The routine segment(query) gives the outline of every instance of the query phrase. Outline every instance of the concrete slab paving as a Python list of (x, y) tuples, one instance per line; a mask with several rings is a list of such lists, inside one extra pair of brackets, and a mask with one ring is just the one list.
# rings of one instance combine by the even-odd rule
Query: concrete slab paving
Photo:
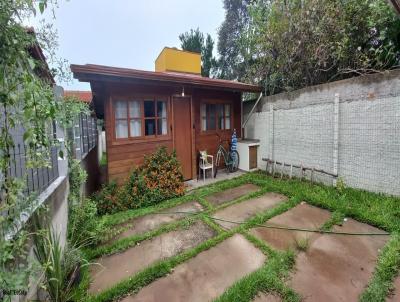
[(222, 204), (236, 199), (250, 193), (260, 190), (260, 187), (253, 184), (244, 184), (237, 187), (229, 189), (216, 193), (210, 195), (206, 197), (206, 200), (212, 204), (212, 205), (217, 206)]
[[(323, 225), (331, 216), (330, 212), (310, 205), (306, 203), (302, 203), (280, 215), (274, 217), (266, 222), (267, 225), (298, 228), (317, 229)], [(290, 248), (295, 249), (300, 242), (306, 240), (308, 245), (320, 235), (320, 234), (301, 231), (295, 231), (275, 229), (269, 229), (261, 227), (256, 227), (249, 232), (276, 249), (282, 250), (286, 250)]]
[[(303, 301), (310, 302), (321, 302), (358, 301), (358, 297), (364, 290), (372, 276), (378, 255), (380, 250), (385, 244), (389, 238), (388, 236), (356, 236), (334, 235), (325, 234), (320, 236), (312, 243), (307, 251), (298, 255), (296, 263), (295, 271), (290, 282), (291, 287), (303, 297)], [(350, 219), (340, 227), (335, 225), (334, 230), (344, 232), (372, 232), (374, 233), (382, 231), (369, 225), (365, 224)]]
[(281, 302), (283, 301), (281, 297), (275, 294), (267, 293), (269, 294), (264, 293), (260, 293), (253, 301), (254, 302)]
[(199, 221), (192, 225), (187, 229), (182, 229), (166, 233), (148, 240), (144, 241), (137, 245), (123, 252), (103, 257), (92, 262), (100, 264), (90, 266), (90, 273), (92, 282), (89, 288), (89, 293), (98, 293), (116, 284), (126, 278), (140, 271), (159, 260), (171, 257), (196, 246), (217, 234), (210, 227)]
[(393, 293), (386, 299), (387, 301), (388, 302), (396, 302), (400, 301), (400, 276), (399, 276), (395, 279), (394, 284), (394, 288), (395, 288)]
[(174, 207), (161, 211), (164, 214), (151, 214), (135, 218), (118, 226), (119, 227), (127, 227), (129, 228), (106, 242), (104, 243), (107, 244), (120, 239), (125, 238), (144, 233), (154, 230), (160, 227), (165, 224), (173, 222), (183, 218), (189, 214), (182, 213), (173, 213), (176, 212), (199, 212), (203, 210), (202, 206), (196, 201), (192, 201), (178, 205)]
[(141, 290), (135, 295), (126, 297), (122, 302), (135, 302), (139, 301), (154, 302), (158, 301), (169, 302), (198, 302), (211, 301), (219, 296), (230, 286), (236, 281), (250, 273), (261, 267), (265, 261), (265, 255), (239, 234), (236, 234), (214, 247), (199, 254), (195, 257), (184, 263), (177, 266), (173, 273), (163, 278), (157, 280)]
[[(230, 206), (226, 208), (220, 210), (216, 212), (213, 216), (215, 218), (240, 222), (244, 221), (257, 214), (265, 211), (273, 207), (282, 202), (287, 201), (288, 198), (286, 196), (279, 194), (270, 192), (260, 197), (244, 201)], [(222, 227), (226, 229), (230, 229), (238, 226), (238, 224), (222, 221), (215, 220), (215, 222), (222, 226)]]

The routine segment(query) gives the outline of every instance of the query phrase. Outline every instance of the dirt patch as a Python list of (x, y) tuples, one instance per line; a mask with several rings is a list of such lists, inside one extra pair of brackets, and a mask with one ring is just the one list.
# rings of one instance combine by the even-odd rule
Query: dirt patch
[[(288, 227), (313, 229), (317, 229), (323, 225), (331, 216), (330, 212), (310, 205), (306, 203), (302, 203), (288, 211), (269, 220), (266, 224), (275, 226)], [(300, 247), (307, 248), (309, 244), (319, 236), (320, 234), (300, 231), (294, 231), (275, 229), (270, 229), (259, 227), (251, 230), (250, 233), (263, 240), (276, 249), (285, 250), (291, 248), (295, 249)]]
[(124, 238), (130, 237), (139, 234), (145, 233), (156, 229), (162, 226), (162, 225), (176, 221), (188, 215), (184, 213), (173, 213), (176, 212), (199, 212), (203, 210), (202, 206), (197, 202), (194, 201), (186, 203), (164, 210), (160, 212), (164, 214), (151, 214), (136, 218), (118, 226), (119, 228), (124, 227), (128, 227), (128, 229), (121, 233), (104, 243), (104, 244), (108, 244), (114, 241)]
[(253, 184), (245, 184), (234, 188), (229, 189), (216, 193), (210, 195), (206, 197), (207, 201), (209, 201), (212, 205), (217, 206), (222, 204), (236, 199), (250, 193), (258, 191), (261, 188)]
[(93, 280), (89, 288), (89, 293), (98, 293), (116, 284), (126, 278), (140, 271), (159, 260), (171, 257), (196, 246), (211, 237), (215, 236), (215, 232), (202, 222), (198, 221), (192, 225), (187, 229), (178, 230), (166, 233), (141, 243), (121, 253), (111, 255), (99, 258), (93, 262), (101, 265), (92, 265), (90, 268), (91, 280)]
[[(318, 237), (310, 246), (307, 252), (299, 254), (296, 261), (296, 269), (291, 281), (291, 285), (295, 291), (299, 293), (307, 302), (313, 301), (317, 302), (322, 301), (333, 302), (338, 301), (358, 301), (358, 297), (364, 290), (372, 276), (379, 251), (385, 244), (389, 237), (387, 236), (358, 236), (330, 235), (326, 234)], [(333, 230), (345, 232), (383, 232), (371, 226), (350, 219), (341, 226), (343, 227), (335, 226)]]
[(393, 293), (387, 298), (387, 302), (396, 302), (400, 301), (400, 276), (395, 280), (394, 285), (395, 288)]
[(172, 274), (158, 280), (143, 289), (135, 296), (129, 296), (122, 301), (127, 302), (143, 301), (150, 302), (161, 301), (166, 302), (170, 301), (195, 302), (211, 301), (219, 296), (230, 286), (236, 281), (241, 278), (262, 266), (265, 260), (265, 255), (257, 249), (241, 235), (236, 234), (214, 247), (201, 253), (195, 257), (177, 267)]
[(252, 301), (255, 302), (282, 302), (282, 298), (277, 295), (268, 293), (269, 294), (261, 293)]
[[(220, 219), (242, 222), (253, 216), (257, 214), (273, 207), (282, 202), (287, 200), (287, 197), (283, 195), (275, 193), (268, 193), (260, 197), (244, 201), (237, 204), (232, 205), (226, 208), (216, 212), (213, 217)], [(238, 226), (238, 224), (222, 221), (215, 220), (215, 222), (219, 224), (226, 229), (230, 229)]]

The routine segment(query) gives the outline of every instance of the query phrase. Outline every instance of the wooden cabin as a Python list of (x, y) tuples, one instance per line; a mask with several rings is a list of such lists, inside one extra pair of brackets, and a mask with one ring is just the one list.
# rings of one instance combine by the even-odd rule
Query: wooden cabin
[(213, 79), (201, 76), (201, 61), (200, 54), (165, 47), (155, 62), (155, 72), (88, 64), (84, 65), (70, 65), (74, 77), (81, 81), (90, 83), (93, 95), (93, 103), (97, 116), (105, 121), (108, 179), (120, 183), (126, 178), (133, 167), (142, 163), (145, 155), (153, 153), (159, 146), (165, 146), (171, 151), (175, 149), (182, 166), (182, 171), (186, 180), (197, 177), (197, 155), (200, 150), (206, 150), (210, 154), (215, 154), (218, 143), (217, 133), (226, 138), (231, 137), (234, 128), (240, 138), (242, 118), (242, 92), (261, 92), (261, 87), (227, 80)]

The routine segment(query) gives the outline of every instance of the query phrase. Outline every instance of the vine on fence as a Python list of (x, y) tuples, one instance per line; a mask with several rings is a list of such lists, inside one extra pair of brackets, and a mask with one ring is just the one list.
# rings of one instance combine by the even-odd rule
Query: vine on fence
[(81, 102), (67, 101), (57, 101), (54, 96), (52, 78), (46, 63), (34, 59), (30, 51), (39, 45), (43, 47), (49, 46), (49, 53), (52, 60), (55, 53), (53, 48), (58, 45), (49, 40), (45, 41), (39, 39), (56, 38), (56, 35), (38, 35), (22, 26), (22, 20), (36, 15), (39, 10), (42, 14), (48, 6), (57, 4), (56, 0), (22, 0), (18, 1), (0, 0), (0, 132), (0, 288), (15, 290), (26, 290), (31, 269), (27, 257), (27, 232), (23, 230), (9, 238), (12, 230), (16, 228), (15, 223), (19, 221), (23, 213), (30, 215), (34, 195), (28, 196), (24, 195), (25, 181), (9, 174), (9, 167), (13, 160), (10, 153), (14, 146), (14, 141), (12, 135), (17, 129), (21, 129), (24, 142), (26, 146), (26, 161), (27, 167), (47, 167), (51, 164), (48, 160), (51, 148), (60, 144), (51, 134), (53, 130), (53, 120), (57, 121), (61, 127), (68, 127), (76, 114), (86, 110)]

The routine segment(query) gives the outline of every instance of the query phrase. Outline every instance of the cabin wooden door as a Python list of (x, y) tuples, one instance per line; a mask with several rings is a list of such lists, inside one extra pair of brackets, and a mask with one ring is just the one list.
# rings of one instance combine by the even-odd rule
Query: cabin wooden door
[(178, 159), (182, 166), (182, 172), (184, 176), (185, 180), (192, 179), (192, 141), (191, 102), (191, 98), (187, 97), (173, 97), (173, 128), (174, 148), (176, 151)]

